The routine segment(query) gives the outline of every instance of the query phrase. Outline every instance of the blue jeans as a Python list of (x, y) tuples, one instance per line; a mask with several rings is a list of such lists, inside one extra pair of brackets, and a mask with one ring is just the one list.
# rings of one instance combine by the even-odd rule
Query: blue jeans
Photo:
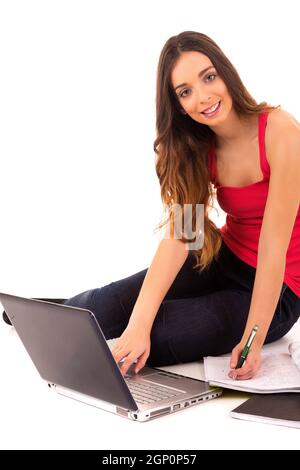
[[(161, 304), (151, 330), (151, 348), (147, 366), (163, 366), (194, 361), (198, 360), (208, 355), (214, 356), (231, 352), (233, 348), (240, 340), (244, 330), (250, 305), (256, 270), (238, 258), (226, 245), (223, 240), (219, 256), (201, 273), (192, 268), (195, 264), (195, 257), (190, 253)], [(106, 339), (119, 337), (127, 325), (148, 269), (145, 269), (130, 276), (99, 288), (95, 288), (81, 293), (65, 301), (65, 304), (91, 310), (97, 318)], [(300, 299), (284, 282), (279, 299), (265, 342), (273, 342), (286, 334), (300, 317)]]

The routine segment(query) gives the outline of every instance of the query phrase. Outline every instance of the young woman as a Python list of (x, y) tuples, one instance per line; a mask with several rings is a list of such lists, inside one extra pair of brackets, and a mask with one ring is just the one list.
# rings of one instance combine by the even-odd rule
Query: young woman
[[(145, 365), (161, 366), (198, 360), (207, 355), (217, 355), (231, 352), (229, 368), (234, 369), (252, 328), (257, 325), (258, 331), (246, 361), (241, 368), (229, 371), (229, 375), (241, 379), (250, 379), (258, 371), (261, 359), (260, 351), (263, 344), (277, 340), (289, 331), (300, 315), (300, 125), (290, 114), (265, 102), (258, 104), (245, 88), (236, 70), (214, 41), (203, 34), (189, 31), (170, 38), (164, 46), (160, 55), (157, 74), (157, 137), (153, 146), (157, 155), (156, 170), (161, 187), (161, 196), (168, 213), (168, 224), (174, 221), (173, 205), (204, 204), (204, 244), (200, 250), (187, 250), (187, 239), (163, 238), (149, 268), (103, 287), (86, 291), (67, 300), (66, 304), (90, 309), (94, 312), (107, 339), (120, 337), (112, 353), (118, 363), (124, 359), (121, 371), (124, 375), (136, 359), (135, 373)], [(208, 214), (215, 192), (221, 208), (227, 213), (226, 223), (220, 230), (209, 218)]]

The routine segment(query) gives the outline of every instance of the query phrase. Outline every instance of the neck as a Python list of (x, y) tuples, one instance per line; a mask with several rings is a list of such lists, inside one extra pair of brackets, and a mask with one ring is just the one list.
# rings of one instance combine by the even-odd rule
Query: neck
[(257, 135), (257, 116), (255, 115), (246, 117), (242, 119), (232, 109), (226, 120), (224, 122), (211, 127), (216, 136), (217, 147), (221, 148), (231, 146), (231, 145), (251, 140)]

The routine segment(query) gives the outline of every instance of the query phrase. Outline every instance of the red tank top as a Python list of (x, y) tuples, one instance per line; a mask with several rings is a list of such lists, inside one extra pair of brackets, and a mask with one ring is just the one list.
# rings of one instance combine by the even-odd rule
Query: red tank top
[[(242, 187), (223, 186), (218, 183), (216, 171), (216, 162), (215, 149), (214, 144), (211, 148), (208, 155), (208, 165), (211, 181), (214, 185), (216, 189), (217, 199), (220, 206), (227, 214), (225, 224), (221, 229), (221, 234), (225, 243), (232, 252), (243, 261), (256, 269), (257, 263), (258, 244), (267, 197), (269, 185), (270, 171), (270, 167), (266, 158), (265, 143), (265, 132), (268, 116), (268, 112), (263, 112), (259, 114), (258, 125), (258, 133), (260, 164), (263, 175), (263, 179), (258, 182)], [(284, 281), (297, 296), (300, 297), (300, 208), (299, 208), (293, 229), (286, 257), (286, 266), (285, 270)]]

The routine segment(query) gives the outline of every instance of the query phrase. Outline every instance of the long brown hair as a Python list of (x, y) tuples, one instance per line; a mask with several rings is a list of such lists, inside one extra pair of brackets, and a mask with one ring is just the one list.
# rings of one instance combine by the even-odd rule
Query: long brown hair
[[(206, 125), (197, 122), (187, 115), (182, 113), (182, 109), (171, 83), (171, 73), (177, 60), (184, 51), (197, 51), (205, 55), (211, 60), (219, 75), (224, 82), (232, 99), (233, 107), (240, 119), (246, 118), (250, 115), (257, 115), (264, 110), (269, 111), (275, 109), (274, 105), (270, 106), (265, 102), (257, 103), (244, 86), (235, 68), (214, 41), (210, 37), (198, 32), (186, 31), (168, 39), (160, 54), (157, 71), (156, 98), (156, 128), (157, 136), (154, 142), (154, 150), (156, 154), (156, 171), (161, 189), (161, 196), (164, 208), (167, 214), (167, 219), (158, 225), (159, 230), (168, 222), (172, 228), (171, 232), (172, 236), (174, 232), (174, 204), (178, 205), (183, 208), (185, 204), (191, 204), (193, 217), (192, 222), (193, 231), (196, 224), (196, 204), (203, 204), (204, 210), (204, 238), (202, 248), (198, 250), (192, 250), (197, 262), (194, 268), (199, 267), (201, 272), (218, 254), (222, 241), (220, 230), (209, 217), (209, 212), (213, 205), (215, 192), (209, 177), (207, 159), (209, 148), (215, 140), (215, 133)], [(182, 240), (185, 244), (190, 241), (183, 235)]]

